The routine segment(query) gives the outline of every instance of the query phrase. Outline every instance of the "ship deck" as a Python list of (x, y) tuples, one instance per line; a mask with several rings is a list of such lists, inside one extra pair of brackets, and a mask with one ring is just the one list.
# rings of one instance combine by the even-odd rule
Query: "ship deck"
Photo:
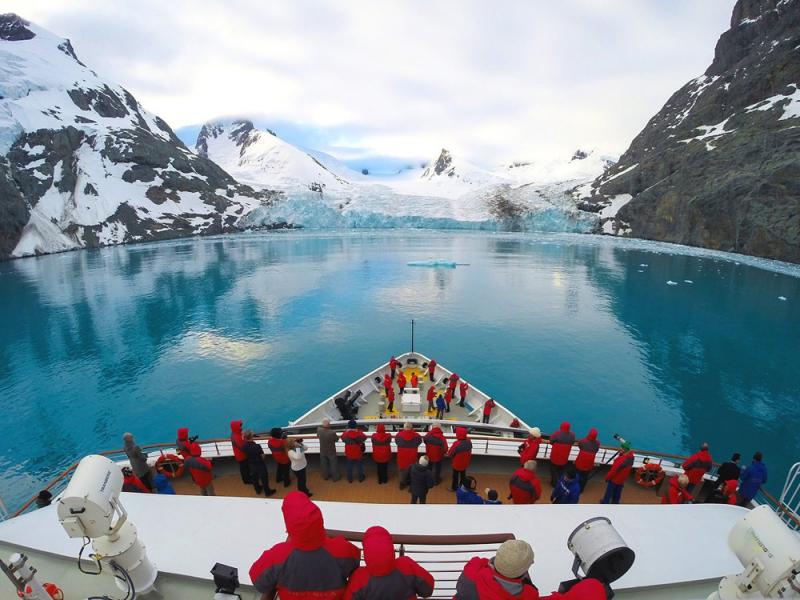
[[(381, 504), (406, 504), (410, 502), (410, 495), (407, 489), (400, 491), (395, 461), (390, 464), (388, 485), (378, 485), (374, 463), (368, 456), (365, 460), (366, 481), (349, 483), (346, 478), (344, 458), (340, 457), (340, 481), (323, 480), (317, 455), (308, 455), (307, 487), (313, 494), (313, 499), (336, 502), (355, 502)], [(488, 456), (474, 456), (468, 474), (476, 478), (478, 492), (485, 498), (484, 488), (497, 489), (500, 499), (507, 504), (508, 486), (512, 472), (519, 466), (518, 461), (508, 458)], [(231, 459), (214, 461), (215, 476), (214, 485), (217, 496), (254, 498), (259, 497), (252, 486), (243, 484), (237, 467)], [(622, 504), (657, 504), (662, 501), (655, 490), (644, 488), (636, 484), (631, 477), (622, 494)], [(427, 498), (428, 504), (452, 504), (456, 502), (455, 494), (449, 491), (451, 471), (447, 460), (442, 470), (442, 482), (430, 491)], [(605, 491), (604, 471), (599, 471), (588, 483), (581, 497), (581, 504), (598, 503)], [(549, 480), (549, 463), (542, 461), (537, 470), (542, 487), (542, 497), (538, 502), (548, 504), (552, 489)], [(200, 495), (199, 488), (193, 484), (190, 478), (185, 475), (172, 483), (178, 495)], [(278, 492), (270, 498), (279, 499), (297, 487), (293, 476), (291, 486), (287, 488), (281, 483), (276, 485), (274, 464), (269, 464), (270, 483)]]

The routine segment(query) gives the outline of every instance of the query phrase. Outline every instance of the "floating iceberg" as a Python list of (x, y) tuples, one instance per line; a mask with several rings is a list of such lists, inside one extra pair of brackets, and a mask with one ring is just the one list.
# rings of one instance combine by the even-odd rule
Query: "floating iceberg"
[(466, 263), (458, 263), (454, 261), (450, 261), (442, 259), (431, 259), (433, 260), (419, 261), (412, 261), (407, 263), (407, 266), (418, 267), (450, 268), (453, 269), (460, 265), (466, 265)]
[(667, 285), (674, 286), (678, 285), (678, 283), (671, 280), (666, 281)]

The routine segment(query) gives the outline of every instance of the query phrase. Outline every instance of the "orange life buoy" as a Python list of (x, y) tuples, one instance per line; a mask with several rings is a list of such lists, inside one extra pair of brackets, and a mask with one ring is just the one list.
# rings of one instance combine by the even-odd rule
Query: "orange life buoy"
[(179, 478), (184, 473), (184, 460), (180, 457), (174, 454), (169, 453), (167, 454), (162, 454), (157, 460), (155, 466), (157, 471), (162, 474), (171, 479)]
[[(64, 600), (63, 591), (54, 584), (48, 582), (43, 584), (43, 588), (48, 594), (52, 600)], [(20, 591), (17, 592), (17, 595), (21, 598), (25, 598), (25, 596), (33, 593), (31, 586), (27, 586), (24, 594)]]
[(652, 488), (657, 486), (664, 478), (665, 474), (660, 465), (650, 462), (646, 463), (636, 471), (635, 478), (637, 484), (647, 488)]

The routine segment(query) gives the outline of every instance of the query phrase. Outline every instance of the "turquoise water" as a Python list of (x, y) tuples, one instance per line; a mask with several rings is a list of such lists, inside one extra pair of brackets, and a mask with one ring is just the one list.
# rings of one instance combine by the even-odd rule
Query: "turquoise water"
[[(257, 430), (283, 424), (395, 354), (409, 349), (409, 319), (417, 319), (416, 349), (437, 359), (547, 432), (567, 418), (581, 435), (591, 426), (599, 427), (603, 443), (618, 431), (640, 448), (686, 453), (706, 439), (719, 460), (738, 450), (747, 457), (760, 448), (771, 470), (772, 488), (779, 488), (788, 465), (800, 459), (800, 374), (800, 269), (776, 272), (713, 257), (666, 253), (668, 246), (585, 236), (383, 231), (319, 234), (301, 232), (202, 239), (82, 251), (0, 264), (0, 371), (0, 496), (13, 507), (81, 454), (121, 446), (120, 434), (132, 430), (141, 444), (175, 439), (175, 428), (185, 425), (203, 437), (226, 436), (230, 419), (241, 418)], [(453, 269), (408, 268), (406, 262), (435, 258), (470, 264)]]

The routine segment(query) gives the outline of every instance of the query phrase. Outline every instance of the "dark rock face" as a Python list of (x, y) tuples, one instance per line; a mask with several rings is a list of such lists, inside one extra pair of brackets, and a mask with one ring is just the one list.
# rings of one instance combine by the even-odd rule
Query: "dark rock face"
[(628, 193), (632, 198), (605, 224), (604, 231), (622, 235), (679, 243), (796, 262), (800, 262), (800, 118), (798, 84), (800, 80), (800, 3), (796, 0), (739, 0), (734, 9), (730, 29), (719, 38), (714, 60), (703, 76), (691, 81), (674, 94), (634, 140), (618, 163), (592, 184), (591, 196), (580, 199), (580, 208), (598, 211), (610, 204), (612, 197)]
[(0, 257), (6, 257), (11, 253), (16, 245), (29, 218), (30, 214), (29, 209), (19, 188), (14, 181), (12, 172), (7, 160), (0, 158), (0, 197), (2, 201), (0, 205)]
[(588, 158), (589, 154), (586, 152), (582, 150), (578, 149), (579, 150), (576, 150), (571, 159), (572, 161), (579, 160), (583, 160), (587, 158)]
[[(443, 148), (436, 162), (432, 168), (428, 167), (423, 174), (422, 177), (430, 177), (444, 173), (450, 169), (453, 161), (452, 156), (448, 150), (444, 149)], [(454, 175), (453, 171), (452, 170), (448, 172), (449, 177)]]
[(0, 39), (8, 41), (22, 41), (34, 38), (35, 34), (26, 27), (31, 24), (13, 13), (7, 14), (0, 14)]

